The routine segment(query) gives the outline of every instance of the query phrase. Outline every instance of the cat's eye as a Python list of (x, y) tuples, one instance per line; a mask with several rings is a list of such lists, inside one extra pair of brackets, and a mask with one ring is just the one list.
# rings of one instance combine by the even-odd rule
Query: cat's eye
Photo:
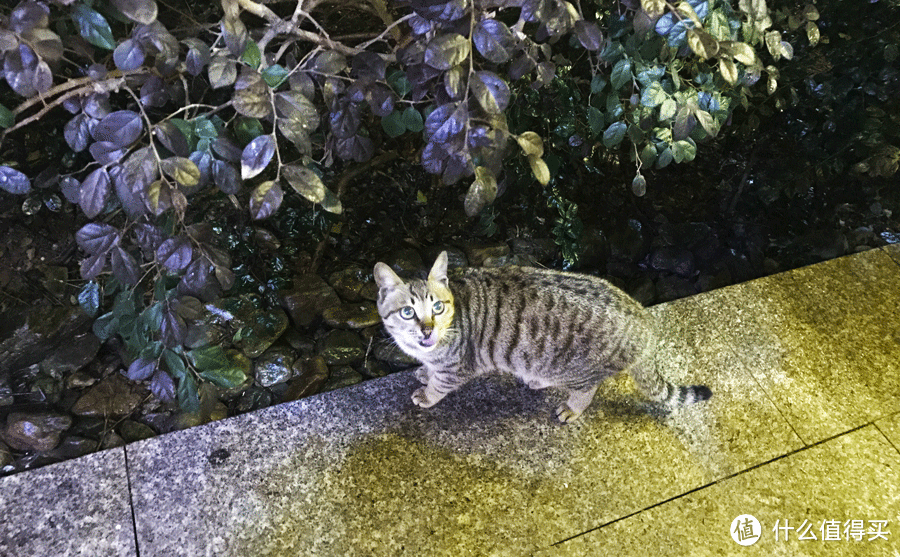
[(441, 301), (436, 301), (433, 305), (433, 313), (436, 314), (442, 314), (445, 308), (444, 303)]
[(411, 306), (406, 306), (401, 308), (399, 313), (402, 318), (407, 320), (411, 319), (415, 317), (415, 309)]

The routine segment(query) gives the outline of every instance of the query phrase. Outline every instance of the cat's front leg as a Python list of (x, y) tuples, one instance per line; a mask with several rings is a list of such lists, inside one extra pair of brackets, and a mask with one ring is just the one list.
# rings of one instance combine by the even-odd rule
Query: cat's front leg
[(414, 376), (418, 381), (424, 385), (428, 385), (430, 373), (426, 366), (422, 365), (414, 370)]
[(462, 386), (467, 380), (454, 371), (440, 370), (428, 370), (424, 366), (415, 372), (418, 380), (420, 372), (428, 379), (424, 386), (419, 388), (412, 394), (412, 399), (415, 404), (423, 408), (428, 408), (434, 405), (445, 397), (446, 395)]

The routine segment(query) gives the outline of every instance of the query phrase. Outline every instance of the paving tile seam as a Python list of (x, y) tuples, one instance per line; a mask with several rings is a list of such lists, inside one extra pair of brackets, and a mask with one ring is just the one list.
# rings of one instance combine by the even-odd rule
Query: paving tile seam
[(140, 557), (140, 553), (139, 538), (137, 528), (137, 522), (134, 497), (131, 476), (131, 470), (128, 452), (128, 447), (126, 444), (123, 448), (123, 452), (125, 467), (125, 475), (128, 494), (129, 504), (131, 514), (132, 532), (134, 537), (135, 557)]
[(557, 546), (599, 530), (653, 509), (706, 489), (736, 477), (781, 460), (814, 448), (867, 427), (874, 426), (881, 436), (893, 447), (897, 449), (877, 425), (871, 421), (832, 436), (772, 458), (768, 460), (754, 465), (742, 470), (658, 502), (636, 511), (619, 517), (597, 526), (555, 542), (544, 549)]
[(875, 428), (884, 438), (888, 444), (892, 446), (900, 454), (900, 448), (892, 441), (890, 436), (875, 422), (890, 418), (900, 413), (896, 414), (891, 414), (882, 417), (872, 423)]

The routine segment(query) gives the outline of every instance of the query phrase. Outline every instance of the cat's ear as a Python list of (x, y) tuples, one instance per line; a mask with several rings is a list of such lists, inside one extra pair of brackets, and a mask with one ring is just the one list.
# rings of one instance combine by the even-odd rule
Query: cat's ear
[(381, 262), (377, 262), (374, 268), (374, 278), (379, 289), (388, 288), (393, 288), (404, 283), (402, 280), (389, 266)]
[(448, 285), (447, 269), (448, 267), (448, 256), (446, 251), (442, 251), (437, 258), (429, 274), (428, 279), (430, 281), (440, 282), (446, 286)]

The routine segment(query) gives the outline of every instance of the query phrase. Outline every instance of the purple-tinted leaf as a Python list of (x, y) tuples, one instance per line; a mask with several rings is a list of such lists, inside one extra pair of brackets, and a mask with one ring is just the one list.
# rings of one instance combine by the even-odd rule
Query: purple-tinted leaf
[(51, 87), (53, 83), (53, 76), (49, 66), (45, 61), (41, 60), (36, 67), (32, 76), (32, 87), (39, 93), (46, 93)]
[(226, 137), (219, 137), (211, 143), (211, 145), (213, 152), (225, 161), (235, 163), (239, 162), (242, 154), (242, 149), (230, 139)]
[(359, 109), (354, 105), (348, 103), (339, 110), (329, 114), (329, 121), (332, 132), (336, 138), (345, 138), (352, 137), (356, 132), (359, 127), (360, 122)]
[(456, 135), (462, 132), (468, 120), (468, 111), (463, 103), (450, 103), (439, 107), (429, 115), (425, 122), (425, 133), (429, 141), (434, 142), (447, 143)]
[(315, 59), (311, 66), (314, 71), (324, 74), (337, 74), (343, 71), (347, 65), (346, 59), (344, 55), (336, 51), (330, 50), (326, 50), (319, 54)]
[(115, 167), (110, 168), (110, 174), (113, 179), (117, 195), (128, 215), (134, 217), (147, 213), (146, 195), (149, 187), (158, 176), (158, 167), (155, 155), (150, 147), (144, 147), (135, 151), (122, 163), (120, 171), (116, 171)]
[(256, 176), (262, 172), (269, 163), (273, 157), (275, 152), (275, 141), (271, 135), (261, 135), (252, 140), (243, 150), (241, 158), (241, 179), (247, 180)]
[(429, 21), (449, 22), (457, 20), (467, 13), (468, 0), (417, 0), (411, 3), (413, 10), (421, 17)]
[(230, 17), (226, 14), (221, 23), (221, 28), (225, 41), (227, 47), (232, 56), (239, 58), (245, 51), (249, 39), (249, 35), (245, 25), (239, 17)]
[(187, 140), (183, 132), (175, 125), (169, 121), (159, 122), (154, 128), (153, 134), (171, 153), (177, 156), (186, 157), (189, 153), (189, 148)]
[(279, 119), (277, 122), (278, 129), (285, 138), (292, 142), (300, 153), (308, 155), (312, 153), (312, 145), (309, 134), (305, 130), (298, 122), (287, 119)]
[(89, 174), (82, 183), (79, 199), (79, 204), (86, 216), (93, 218), (100, 214), (106, 205), (111, 189), (111, 183), (109, 175), (106, 169), (101, 167)]
[(356, 78), (368, 78), (376, 80), (384, 80), (386, 66), (384, 61), (378, 54), (368, 51), (363, 51), (352, 59), (351, 77)]
[(352, 160), (356, 162), (364, 162), (370, 160), (374, 153), (374, 145), (370, 138), (359, 135), (355, 135), (349, 138), (341, 138), (336, 140), (336, 151), (338, 156), (344, 160)]
[(175, 386), (173, 381), (169, 374), (160, 369), (157, 369), (152, 378), (150, 384), (150, 390), (161, 402), (172, 402), (175, 398)]
[(189, 158), (197, 167), (200, 173), (200, 175), (197, 187), (201, 188), (209, 184), (212, 176), (212, 168), (213, 158), (207, 151), (196, 151), (190, 154)]
[(596, 23), (580, 20), (575, 23), (574, 27), (575, 33), (579, 41), (585, 49), (593, 51), (599, 50), (602, 45), (602, 35)]
[(283, 198), (283, 193), (281, 188), (278, 183), (271, 181), (266, 181), (255, 188), (250, 198), (249, 206), (251, 217), (255, 220), (261, 220), (273, 214), (281, 205)]
[(80, 275), (85, 280), (92, 280), (98, 276), (106, 266), (107, 256), (106, 252), (99, 252), (91, 255), (82, 261), (80, 267)]
[(111, 225), (99, 223), (88, 223), (76, 232), (75, 238), (77, 244), (81, 249), (90, 254), (105, 253), (114, 245), (118, 243), (119, 239), (119, 231)]
[(95, 161), (104, 166), (119, 161), (125, 152), (125, 150), (113, 143), (106, 141), (97, 141), (90, 145), (89, 150)]
[(155, 75), (149, 77), (141, 87), (140, 91), (141, 105), (148, 107), (160, 107), (166, 104), (170, 100), (170, 96), (165, 84), (160, 77)]
[(384, 117), (392, 113), (394, 108), (394, 94), (389, 88), (383, 85), (377, 84), (368, 90), (366, 97), (373, 114), (380, 117)]
[(34, 1), (25, 1), (19, 3), (10, 14), (9, 19), (9, 25), (10, 29), (19, 34), (23, 34), (37, 27), (48, 27), (49, 8), (45, 4)]
[(555, 71), (556, 67), (554, 63), (550, 62), (543, 62), (537, 65), (537, 82), (542, 86), (547, 86), (553, 79), (555, 75)]
[(160, 328), (161, 340), (164, 345), (171, 348), (179, 345), (183, 343), (185, 338), (187, 328), (185, 320), (175, 310), (177, 306), (173, 303), (165, 303), (163, 307), (161, 324)]
[(171, 271), (180, 271), (187, 267), (193, 257), (193, 251), (190, 244), (186, 238), (182, 237), (166, 239), (157, 249), (156, 254), (158, 262), (164, 267)]
[(107, 68), (103, 65), (98, 63), (94, 63), (89, 66), (87, 72), (88, 76), (92, 79), (98, 81), (106, 79), (109, 73)]
[(80, 200), (80, 192), (81, 184), (78, 180), (71, 176), (65, 176), (60, 181), (60, 189), (67, 201), (74, 204), (78, 204)]
[(224, 193), (234, 195), (240, 191), (240, 182), (238, 172), (234, 166), (224, 161), (214, 161), (212, 167), (213, 179), (217, 187)]
[(7, 166), (0, 166), (0, 188), (9, 193), (16, 194), (25, 194), (31, 191), (31, 185), (30, 181), (26, 175), (19, 171)]
[(145, 202), (149, 210), (154, 214), (158, 216), (173, 207), (173, 190), (168, 181), (160, 180), (154, 180), (148, 187), (145, 194)]
[(212, 57), (209, 63), (209, 68), (208, 72), (210, 83), (214, 89), (232, 85), (237, 80), (237, 67), (235, 61), (223, 55), (217, 55)]
[(470, 41), (458, 33), (449, 33), (438, 35), (429, 42), (425, 50), (424, 60), (427, 65), (440, 70), (447, 70), (456, 65), (460, 64), (469, 56), (470, 50)]
[(211, 56), (211, 52), (209, 46), (201, 40), (194, 38), (186, 38), (183, 42), (188, 45), (189, 49), (185, 59), (185, 66), (188, 72), (195, 77), (199, 75), (205, 66), (210, 62)]
[(509, 48), (513, 42), (513, 37), (511, 32), (505, 24), (494, 19), (485, 19), (477, 23), (473, 31), (473, 41), (478, 52), (486, 59), (495, 63), (501, 63), (506, 62), (509, 58)]
[(108, 141), (124, 148), (134, 143), (143, 132), (143, 121), (141, 117), (137, 112), (129, 110), (121, 110), (109, 114), (102, 119), (92, 131), (92, 137), (98, 141)]
[(129, 19), (137, 23), (145, 24), (149, 24), (156, 20), (158, 9), (155, 0), (112, 0), (112, 4), (124, 15)]
[(131, 285), (136, 285), (140, 277), (140, 269), (134, 257), (127, 252), (120, 246), (115, 246), (111, 251), (111, 265), (113, 274), (118, 280), (124, 284)]
[(494, 73), (489, 71), (478, 71), (473, 74), (470, 79), (470, 88), (478, 102), (487, 113), (492, 114), (500, 114), (507, 108), (510, 98), (510, 92), (506, 83)]
[(138, 43), (131, 39), (127, 39), (116, 47), (113, 53), (113, 59), (116, 66), (119, 70), (124, 71), (134, 70), (142, 66), (145, 60), (145, 56), (143, 51)]
[[(93, 118), (99, 120), (111, 113), (111, 107), (108, 93), (93, 93), (88, 96), (84, 103), (84, 113)], [(92, 124), (90, 127), (92, 132), (96, 124)]]
[(520, 17), (526, 21), (535, 22), (539, 22), (547, 20), (550, 16), (552, 8), (551, 3), (547, 0), (525, 0), (522, 4)]
[(291, 90), (302, 95), (308, 99), (310, 98), (314, 98), (316, 88), (315, 83), (308, 72), (303, 72), (295, 71), (289, 75), (288, 82)]
[(418, 35), (424, 35), (433, 29), (433, 23), (414, 13), (411, 18), (407, 21), (413, 34)]
[(18, 48), (7, 53), (4, 59), (4, 72), (6, 80), (12, 89), (19, 95), (25, 97), (29, 97), (34, 96), (37, 92), (33, 86), (32, 80), (34, 72), (37, 66), (38, 59), (27, 45), (22, 44)]
[(127, 378), (133, 381), (142, 381), (151, 377), (157, 369), (157, 364), (156, 360), (145, 360), (140, 358), (133, 361), (129, 366), (126, 375)]
[(429, 142), (423, 150), (421, 159), (423, 168), (428, 172), (432, 174), (442, 174), (446, 165), (447, 153), (439, 143)]
[(269, 97), (269, 87), (259, 73), (246, 66), (235, 83), (233, 101), (235, 110), (242, 115), (253, 118), (268, 118), (272, 112), (272, 103)]
[[(186, 294), (197, 297), (204, 301), (208, 302), (213, 300), (220, 296), (222, 290), (213, 273), (213, 267), (207, 259), (202, 257), (196, 259), (190, 264), (178, 285), (178, 292), (181, 294)], [(183, 314), (182, 308), (179, 308), (179, 312)]]
[(149, 259), (156, 252), (157, 248), (161, 245), (165, 238), (163, 232), (155, 225), (144, 223), (138, 223), (133, 229), (136, 242), (143, 252), (145, 259)]
[(533, 57), (530, 56), (526, 53), (524, 53), (511, 63), (508, 72), (508, 74), (512, 81), (517, 81), (530, 72), (535, 68), (537, 64)]
[(442, 182), (447, 185), (451, 185), (455, 183), (460, 179), (464, 177), (470, 176), (473, 172), (471, 161), (467, 153), (457, 153), (450, 154), (447, 160), (447, 164), (442, 177)]

